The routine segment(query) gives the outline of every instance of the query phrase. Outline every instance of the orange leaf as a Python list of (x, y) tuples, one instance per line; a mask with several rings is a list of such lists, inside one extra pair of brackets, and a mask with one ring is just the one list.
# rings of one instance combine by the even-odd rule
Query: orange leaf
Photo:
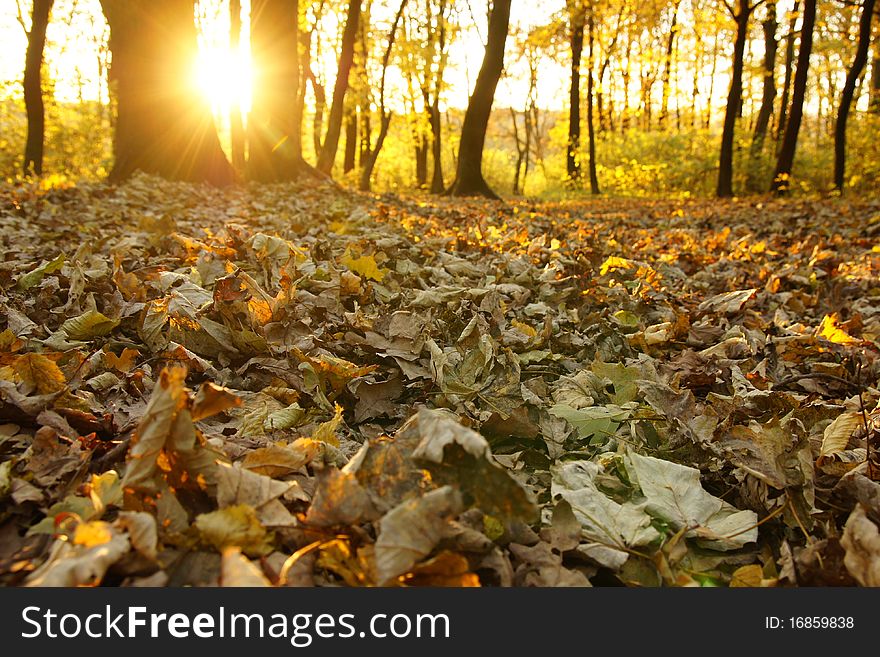
[(55, 361), (42, 354), (30, 353), (17, 357), (12, 364), (13, 369), (22, 382), (39, 394), (47, 394), (59, 391), (66, 387), (66, 378), (59, 368)]

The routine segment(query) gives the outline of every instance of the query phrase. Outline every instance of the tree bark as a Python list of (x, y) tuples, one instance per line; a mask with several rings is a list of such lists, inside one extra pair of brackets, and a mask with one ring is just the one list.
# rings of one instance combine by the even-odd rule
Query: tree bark
[(252, 0), (250, 36), (255, 73), (253, 96), (253, 105), (248, 124), (249, 152), (248, 166), (250, 177), (263, 182), (291, 180), (297, 177), (304, 165), (301, 149), (301, 141), (295, 116), (299, 81), (298, 50), (298, 0)]
[(680, 1), (676, 1), (673, 6), (672, 20), (667, 40), (664, 61), (664, 69), (662, 77), (662, 85), (661, 108), (658, 120), (658, 125), (661, 129), (665, 127), (666, 120), (668, 116), (668, 106), (670, 94), (672, 62), (674, 49), (674, 41), (678, 31), (678, 13)]
[(579, 156), (581, 123), (580, 110), (580, 69), (586, 25), (586, 14), (581, 0), (569, 1), (571, 65), (570, 82), (568, 139), (566, 158), (566, 170), (569, 181), (573, 184), (578, 185), (581, 175)]
[[(234, 100), (230, 110), (230, 122), (232, 161), (233, 167), (237, 173), (243, 173), (245, 169), (245, 156), (246, 140), (240, 104)], [(238, 57), (242, 24), (241, 17), (241, 0), (230, 0), (229, 10), (230, 14), (230, 34), (229, 38), (230, 48), (234, 56)]]
[(873, 114), (880, 114), (880, 36), (875, 36), (874, 41), (874, 52), (872, 60), (872, 71), (870, 79), (869, 102), (869, 112)]
[(23, 88), (28, 128), (24, 154), (23, 175), (42, 175), (45, 137), (45, 113), (43, 96), (41, 71), (49, 18), (54, 0), (33, 0), (31, 28), (27, 35), (27, 44)]
[(386, 139), (392, 117), (392, 113), (385, 110), (385, 94), (386, 76), (392, 50), (395, 44), (397, 30), (407, 4), (408, 0), (402, 0), (394, 19), (388, 38), (386, 48), (383, 54), (380, 85), (380, 103), (379, 107), (380, 119), (380, 131), (375, 145), (371, 147), (368, 137), (367, 146), (367, 152), (364, 157), (359, 184), (360, 191), (369, 191), (371, 187), (371, 178), (377, 159)]
[(353, 170), (356, 165), (356, 159), (358, 148), (358, 118), (356, 108), (352, 107), (346, 114), (345, 121), (345, 145), (343, 161), (343, 173), (347, 173)]
[(596, 153), (594, 121), (594, 76), (593, 72), (594, 60), (595, 28), (594, 8), (592, 0), (589, 7), (588, 30), (588, 60), (587, 83), (587, 117), (588, 139), (588, 163), (591, 193), (597, 196), (600, 192), (597, 174)]
[(835, 138), (835, 147), (834, 187), (842, 192), (844, 187), (845, 165), (846, 133), (847, 122), (857, 82), (868, 59), (868, 53), (871, 37), (871, 22), (875, 4), (875, 0), (864, 0), (859, 26), (859, 34), (857, 48), (853, 63), (848, 72), (842, 93), (834, 130)]
[(795, 0), (788, 26), (788, 32), (786, 36), (786, 45), (784, 65), (785, 71), (780, 106), (780, 111), (776, 129), (776, 139), (779, 141), (784, 133), (788, 116), (788, 108), (793, 76), (794, 60), (794, 52), (795, 30), (799, 9), (799, 0)]
[(233, 182), (233, 171), (221, 148), (209, 105), (193, 87), (189, 74), (197, 51), (197, 41), (193, 0), (100, 0), (110, 27), (110, 47), (112, 54), (111, 76), (115, 82), (118, 113), (114, 143), (115, 164), (108, 178), (112, 181), (123, 180), (138, 170), (159, 175), (169, 179), (227, 184)]
[(763, 84), (761, 105), (756, 120), (751, 149), (753, 158), (761, 152), (773, 110), (773, 105), (776, 95), (775, 74), (774, 76), (777, 50), (776, 32), (778, 25), (776, 18), (776, 2), (769, 2), (766, 9), (767, 15), (762, 26), (763, 30), (765, 49), (763, 64)]
[(449, 191), (452, 196), (465, 196), (480, 195), (495, 199), (499, 198), (491, 189), (484, 179), (481, 167), (486, 134), (496, 87), (503, 69), (504, 50), (509, 24), (511, 0), (495, 0), (489, 19), (487, 43), (482, 64), (465, 114), (460, 144), (456, 178)]
[(437, 20), (439, 24), (438, 37), (438, 65), (434, 82), (434, 89), (430, 112), (430, 121), (432, 136), (432, 151), (433, 169), (430, 190), (432, 194), (441, 194), (445, 188), (442, 160), (442, 143), (440, 103), (440, 97), (447, 57), (446, 50), (446, 0), (440, 0)]
[(322, 172), (329, 175), (332, 170), (338, 147), (344, 108), (344, 100), (348, 85), (349, 75), (354, 59), (354, 52), (357, 35), (361, 9), (361, 0), (350, 0), (343, 35), (331, 107), (328, 119), (328, 126), (322, 149), (318, 161), (317, 168)]
[(733, 164), (734, 136), (737, 113), (742, 100), (742, 76), (744, 64), (744, 53), (746, 41), (748, 34), (748, 23), (750, 14), (753, 8), (749, 4), (749, 0), (739, 0), (737, 12), (734, 16), (737, 27), (734, 45), (734, 55), (730, 86), (724, 120), (719, 161), (719, 174), (716, 191), (717, 197), (729, 197), (733, 195)]
[(789, 189), (789, 181), (794, 159), (802, 116), (808, 77), (809, 60), (812, 49), (813, 35), (816, 13), (816, 0), (805, 0), (800, 44), (798, 53), (797, 66), (792, 89), (792, 100), (788, 122), (786, 126), (782, 144), (771, 184), (771, 191), (781, 195)]

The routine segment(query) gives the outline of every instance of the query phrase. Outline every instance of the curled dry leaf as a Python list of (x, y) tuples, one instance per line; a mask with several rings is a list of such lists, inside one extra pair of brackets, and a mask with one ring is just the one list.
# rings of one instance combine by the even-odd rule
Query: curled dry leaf
[(243, 555), (241, 549), (237, 547), (226, 547), (222, 553), (220, 580), (220, 587), (270, 587), (271, 583), (260, 568)]
[(861, 504), (857, 504), (851, 513), (845, 527), (841, 543), (846, 551), (844, 563), (848, 571), (862, 586), (875, 587), (880, 586), (880, 531), (875, 523), (870, 520)]
[(459, 493), (450, 486), (445, 486), (425, 494), (422, 498), (405, 501), (384, 515), (380, 521), (380, 529), (375, 546), (375, 559), (377, 575), (380, 584), (387, 584), (408, 571), (431, 552), (440, 540), (450, 519), (461, 510), (461, 499)]
[(94, 586), (100, 584), (107, 570), (130, 550), (129, 537), (125, 534), (112, 529), (102, 537), (107, 539), (90, 546), (87, 542), (77, 544), (61, 540), (56, 540), (45, 563), (33, 572), (26, 580), (26, 585), (33, 587), (61, 587)]

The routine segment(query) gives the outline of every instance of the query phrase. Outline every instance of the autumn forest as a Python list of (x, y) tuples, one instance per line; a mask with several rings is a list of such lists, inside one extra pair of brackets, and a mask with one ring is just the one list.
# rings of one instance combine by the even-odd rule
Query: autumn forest
[(13, 0), (0, 7), (0, 539), (0, 586), (498, 587), (831, 587), (880, 585), (880, 17), (874, 0), (403, 0)]

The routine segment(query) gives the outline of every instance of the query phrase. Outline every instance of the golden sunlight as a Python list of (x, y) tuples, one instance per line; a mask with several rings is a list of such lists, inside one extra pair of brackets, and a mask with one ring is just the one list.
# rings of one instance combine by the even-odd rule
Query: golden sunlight
[(214, 112), (226, 114), (237, 104), (244, 116), (249, 112), (251, 105), (253, 72), (249, 55), (241, 51), (235, 52), (228, 48), (203, 46), (199, 50), (194, 72), (194, 82), (200, 92), (210, 104)]

